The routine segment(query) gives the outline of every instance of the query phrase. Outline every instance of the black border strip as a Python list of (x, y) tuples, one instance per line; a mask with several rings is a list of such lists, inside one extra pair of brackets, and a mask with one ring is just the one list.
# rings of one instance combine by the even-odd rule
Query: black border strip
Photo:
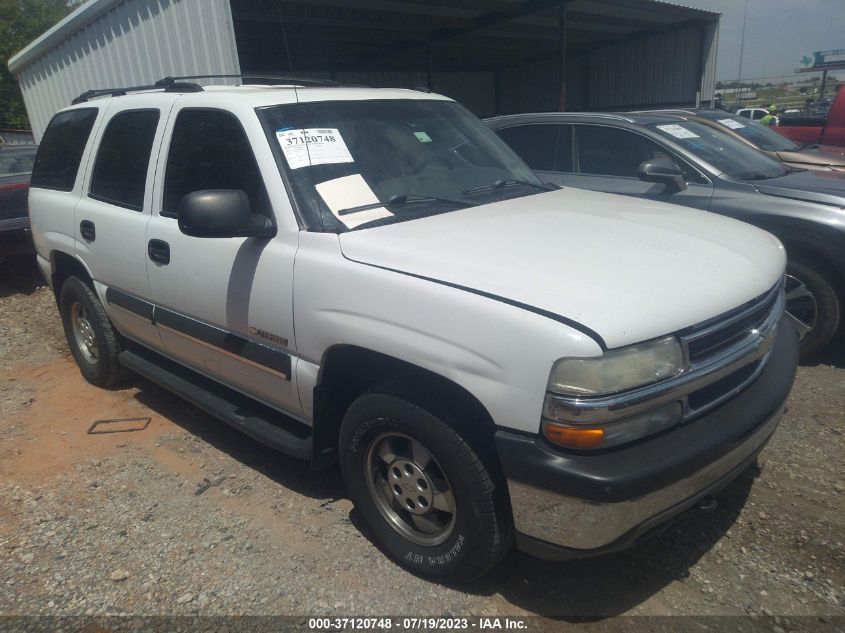
[(291, 356), (256, 343), (243, 337), (164, 308), (155, 306), (155, 323), (208, 344), (230, 354), (240, 357), (284, 375), (287, 380), (291, 378)]
[(148, 320), (151, 324), (154, 323), (154, 305), (148, 302), (129, 294), (111, 287), (108, 287), (106, 291), (106, 300), (109, 304), (117, 306), (144, 318)]
[(391, 268), (354, 260), (344, 256), (347, 260), (364, 265), (435, 283), (452, 288), (464, 291), (528, 311), (558, 322), (568, 326), (588, 336), (596, 342), (603, 351), (607, 351), (608, 347), (602, 337), (595, 331), (571, 319), (543, 309), (480, 290), (441, 280)]
[(106, 299), (109, 304), (122, 308), (147, 320), (152, 324), (157, 324), (198, 340), (223, 351), (284, 375), (286, 380), (291, 380), (291, 356), (214, 326), (209, 325), (195, 319), (161, 307), (117, 289), (109, 287), (106, 291)]

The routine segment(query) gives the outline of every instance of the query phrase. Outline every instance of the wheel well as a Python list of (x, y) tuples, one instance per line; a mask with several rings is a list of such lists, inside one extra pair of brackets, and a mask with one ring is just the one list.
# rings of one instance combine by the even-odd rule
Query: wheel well
[(60, 296), (61, 286), (68, 277), (75, 276), (89, 283), (91, 282), (90, 276), (81, 262), (74, 257), (61, 251), (55, 251), (51, 254), (52, 274), (52, 288), (57, 298)]
[(336, 455), (339, 430), (347, 409), (357, 397), (382, 386), (392, 394), (412, 402), (454, 426), (476, 450), (494, 450), (493, 437), (495, 425), (489, 413), (477, 398), (458, 384), (436, 373), (384, 354), (356, 346), (340, 345), (328, 350), (324, 356), (317, 385), (314, 390), (314, 455), (315, 468), (333, 463)]
[[(823, 252), (820, 254), (805, 246), (799, 243), (792, 242), (788, 240), (782, 240), (787, 253), (788, 258), (800, 260), (809, 264), (813, 264), (822, 271), (832, 276), (835, 283), (839, 290), (845, 284), (845, 278), (842, 273), (833, 262), (828, 259)], [(838, 294), (842, 294), (841, 289)]]

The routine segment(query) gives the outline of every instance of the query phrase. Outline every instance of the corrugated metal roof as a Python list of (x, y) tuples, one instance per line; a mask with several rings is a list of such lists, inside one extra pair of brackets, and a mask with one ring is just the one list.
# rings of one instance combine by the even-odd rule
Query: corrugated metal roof
[(720, 16), (723, 14), (721, 12), (712, 10), (695, 7), (677, 2), (673, 2), (669, 0), (650, 0), (657, 4), (664, 4), (671, 5), (698, 12), (708, 14), (715, 16)]
[[(345, 82), (410, 88), (431, 82), (432, 88), (461, 100), (479, 114), (555, 107), (560, 101), (559, 70), (559, 0), (90, 0), (14, 56), (8, 66), (18, 77), (32, 124), (38, 136), (52, 113), (85, 90), (151, 83), (164, 76), (222, 73), (284, 73), (333, 78)], [(666, 0), (567, 0), (567, 104), (574, 108), (604, 109), (653, 105), (689, 105), (712, 98), (719, 14)]]
[[(277, 38), (276, 28), (282, 15), (294, 27), (288, 34), (291, 38), (314, 41), (312, 30), (320, 34), (321, 53), (326, 52), (325, 42), (337, 43), (336, 48), (353, 48), (350, 40), (357, 32), (359, 45), (373, 48), (372, 57), (394, 54), (414, 44), (421, 45), (432, 38), (449, 37), (457, 60), (466, 59), (475, 49), (490, 57), (489, 68), (501, 66), (504, 58), (515, 55), (513, 65), (539, 59), (544, 48), (553, 49), (556, 44), (557, 1), (518, 2), (511, 0), (456, 0), (449, 2), (419, 0), (413, 3), (396, 0), (231, 0), (236, 23), (255, 31), (256, 38), (244, 37), (243, 47), (247, 52), (247, 67), (254, 69), (255, 63), (249, 59), (250, 38), (259, 41)], [(649, 29), (650, 24), (657, 28), (664, 28), (686, 20), (718, 20), (719, 13), (665, 0), (573, 0), (568, 5), (570, 46), (623, 37), (633, 32)], [(122, 0), (89, 0), (9, 60), (10, 71), (17, 73), (82, 29)], [(507, 38), (520, 39), (526, 44), (526, 52), (507, 46)], [(462, 37), (456, 38), (450, 33), (467, 31)], [(449, 66), (449, 60), (441, 58), (439, 66)], [(304, 58), (313, 60), (316, 55), (309, 52)], [(332, 27), (342, 29), (343, 35), (333, 32)], [(351, 28), (357, 18), (360, 22)]]
[(69, 105), (72, 100), (86, 90), (150, 84), (165, 76), (221, 73), (237, 75), (240, 71), (228, 0), (94, 0), (102, 10), (92, 20), (65, 22), (67, 29), (49, 50), (33, 49), (25, 63), (18, 62), (17, 72), (26, 107), (35, 136), (39, 138), (54, 112)]
[(27, 65), (59, 44), (72, 34), (80, 30), (114, 5), (123, 0), (87, 0), (87, 1), (16, 54), (9, 59), (8, 66), (11, 72), (17, 73)]

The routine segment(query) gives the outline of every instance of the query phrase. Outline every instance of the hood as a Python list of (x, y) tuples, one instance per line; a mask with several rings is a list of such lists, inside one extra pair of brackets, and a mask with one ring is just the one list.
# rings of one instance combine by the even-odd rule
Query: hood
[(793, 171), (781, 177), (757, 181), (749, 181), (758, 191), (764, 194), (837, 206), (845, 209), (845, 177), (842, 173), (817, 171)]
[(730, 310), (766, 292), (782, 278), (786, 259), (781, 244), (772, 236), (750, 225), (708, 213), (641, 199), (567, 188), (395, 224), (340, 234), (341, 250), (347, 259), (449, 284), (569, 319), (596, 332), (610, 348), (643, 341), (686, 328)]
[(839, 167), (845, 167), (845, 148), (833, 146), (821, 145), (817, 145), (796, 151), (784, 151), (776, 152), (777, 158), (784, 162), (795, 164), (820, 165), (827, 165)]

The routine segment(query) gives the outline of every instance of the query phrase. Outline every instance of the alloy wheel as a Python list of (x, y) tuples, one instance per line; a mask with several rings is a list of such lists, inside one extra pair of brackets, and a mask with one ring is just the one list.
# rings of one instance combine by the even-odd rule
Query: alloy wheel
[(449, 481), (435, 457), (421, 442), (402, 433), (388, 432), (377, 436), (371, 443), (365, 463), (365, 475), (369, 491), (380, 513), (395, 530), (410, 541), (422, 546), (436, 546), (447, 540), (451, 534), (455, 524), (456, 508), (455, 498)]
[(803, 338), (815, 326), (818, 315), (818, 307), (814, 294), (803, 281), (792, 275), (787, 275), (785, 289), (786, 309), (793, 318), (795, 326), (798, 330), (799, 336)]
[(80, 351), (87, 362), (92, 364), (96, 364), (99, 357), (95, 333), (87, 312), (84, 306), (79, 302), (74, 302), (71, 307), (70, 321), (75, 341)]

